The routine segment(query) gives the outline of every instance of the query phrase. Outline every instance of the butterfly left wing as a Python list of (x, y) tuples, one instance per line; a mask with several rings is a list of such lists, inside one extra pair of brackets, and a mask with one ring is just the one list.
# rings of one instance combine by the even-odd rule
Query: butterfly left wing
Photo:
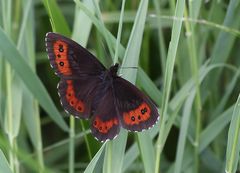
[(130, 131), (142, 131), (142, 130), (151, 128), (156, 123), (159, 118), (158, 110), (152, 101), (137, 88), (132, 84), (126, 80), (120, 77), (116, 77), (113, 82), (115, 101), (119, 114), (119, 118), (121, 122), (122, 127)]
[(46, 34), (45, 42), (46, 40), (46, 48), (50, 62), (51, 67), (53, 68), (57, 76), (59, 76), (61, 79), (58, 85), (58, 89), (61, 102), (66, 112), (72, 114), (76, 117), (85, 118), (89, 118), (91, 114), (92, 110), (91, 106), (94, 99), (95, 94), (97, 90), (97, 87), (100, 82), (100, 76), (106, 69), (97, 59), (97, 58), (80, 45), (74, 41), (57, 33), (50, 32)]
[(104, 91), (98, 94), (98, 98), (96, 98), (97, 102), (98, 102), (96, 110), (93, 115), (91, 123), (91, 130), (94, 137), (98, 140), (102, 142), (103, 142), (110, 139), (114, 139), (118, 134), (120, 130), (120, 124), (117, 110), (114, 101), (113, 91), (112, 88), (109, 88)]

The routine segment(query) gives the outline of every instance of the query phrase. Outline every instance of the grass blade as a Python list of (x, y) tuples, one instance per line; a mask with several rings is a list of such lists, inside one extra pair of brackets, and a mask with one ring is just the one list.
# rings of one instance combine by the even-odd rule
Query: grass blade
[(101, 157), (101, 156), (104, 152), (105, 146), (106, 143), (104, 143), (96, 154), (88, 165), (84, 172), (85, 173), (93, 173), (97, 163)]
[(56, 32), (63, 34), (67, 36), (70, 36), (70, 32), (71, 33), (67, 23), (59, 7), (56, 2), (56, 0), (43, 0), (43, 3), (50, 17), (51, 23), (53, 27), (53, 30)]
[(12, 172), (9, 166), (8, 162), (1, 149), (0, 150), (0, 170), (5, 173), (12, 173)]
[[(182, 24), (182, 20), (175, 20), (173, 23), (172, 33), (171, 35), (171, 39), (168, 52), (166, 66), (166, 71), (164, 75), (164, 85), (163, 96), (162, 109), (161, 114), (162, 118), (160, 118), (160, 127), (159, 136), (157, 142), (156, 158), (155, 167), (155, 173), (159, 173), (160, 159), (160, 154), (162, 146), (162, 144), (161, 144), (164, 131), (165, 124), (166, 120), (166, 116), (169, 98), (173, 74), (173, 69), (174, 67), (177, 50), (180, 35)], [(185, 0), (178, 0), (176, 6), (175, 17), (180, 18), (184, 17), (183, 16), (184, 9), (185, 5)]]
[(182, 165), (183, 157), (185, 146), (188, 130), (192, 108), (193, 102), (194, 102), (195, 94), (197, 92), (191, 92), (191, 93), (187, 100), (186, 101), (183, 112), (183, 116), (181, 121), (180, 130), (180, 134), (178, 140), (177, 152), (176, 157), (176, 162), (175, 166), (174, 173), (180, 173), (182, 169)]
[(1, 39), (0, 45), (0, 49), (2, 52), (4, 58), (10, 63), (12, 67), (22, 80), (26, 86), (31, 92), (39, 102), (42, 107), (48, 112), (50, 116), (62, 129), (67, 131), (68, 128), (62, 117), (54, 105), (47, 92), (43, 85), (39, 79), (33, 72), (19, 53), (14, 45), (4, 33), (4, 32), (0, 27), (0, 41)]
[(228, 133), (228, 140), (226, 156), (226, 173), (234, 173), (236, 172), (239, 159), (240, 145), (240, 95), (239, 95), (233, 111), (232, 119), (230, 125), (230, 127)]

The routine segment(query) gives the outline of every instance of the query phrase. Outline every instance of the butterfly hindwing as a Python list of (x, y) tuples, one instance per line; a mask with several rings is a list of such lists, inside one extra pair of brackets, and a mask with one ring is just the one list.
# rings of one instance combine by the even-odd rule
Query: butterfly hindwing
[(62, 106), (64, 107), (65, 111), (73, 115), (78, 118), (89, 118), (91, 114), (92, 108), (91, 109), (92, 102), (96, 93), (99, 82), (99, 79), (95, 77), (91, 77), (87, 79), (86, 80), (83, 76), (81, 79), (77, 79), (73, 80), (69, 79), (65, 80), (66, 79), (61, 79), (58, 85), (58, 90)]
[(97, 75), (106, 69), (96, 58), (96, 57), (89, 52), (84, 48), (74, 41), (68, 38), (56, 33), (55, 33), (50, 32), (46, 34), (46, 48), (50, 62), (50, 63), (52, 67), (55, 71), (58, 76), (66, 78), (71, 78), (78, 77), (82, 75), (84, 76), (89, 75)]
[(119, 77), (118, 77), (114, 80), (113, 84), (115, 92), (115, 101), (119, 112), (119, 116), (121, 123), (122, 127), (130, 131), (142, 131), (142, 130), (151, 128), (157, 121), (159, 116), (158, 111), (156, 107), (152, 101), (146, 96), (137, 88), (132, 84), (124, 79)]
[(111, 88), (109, 88), (105, 94), (105, 92), (101, 92), (103, 93), (101, 97), (98, 101), (98, 104), (96, 110), (93, 115), (91, 123), (91, 129), (93, 136), (102, 142), (108, 140), (108, 139), (112, 139), (117, 136), (120, 130), (120, 124), (118, 116), (118, 114), (114, 101), (113, 92)]

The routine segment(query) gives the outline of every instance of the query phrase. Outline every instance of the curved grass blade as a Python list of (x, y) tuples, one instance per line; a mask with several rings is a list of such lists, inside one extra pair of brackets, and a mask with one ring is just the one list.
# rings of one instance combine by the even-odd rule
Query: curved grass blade
[(175, 166), (174, 173), (180, 173), (182, 169), (182, 164), (185, 147), (185, 142), (186, 144), (188, 130), (191, 114), (192, 106), (194, 101), (195, 95), (195, 90), (192, 91), (190, 95), (186, 101), (183, 112), (183, 116), (181, 121), (180, 130), (180, 134), (178, 140), (178, 142)]
[(67, 23), (59, 7), (56, 2), (56, 0), (43, 0), (43, 3), (50, 17), (51, 23), (54, 31), (65, 35), (68, 36), (70, 36), (71, 33)]
[(85, 173), (93, 173), (97, 163), (99, 159), (104, 152), (105, 146), (106, 143), (104, 143), (98, 151), (91, 161), (88, 165), (84, 172)]
[(240, 94), (235, 105), (230, 126), (228, 133), (228, 140), (226, 156), (226, 173), (234, 173), (236, 172), (239, 159), (240, 145)]
[(37, 76), (33, 72), (29, 66), (19, 53), (14, 45), (9, 39), (1, 28), (0, 29), (0, 41), (1, 39), (0, 45), (0, 49), (3, 55), (3, 56), (9, 63), (22, 80), (26, 86), (31, 92), (39, 102), (42, 107), (48, 112), (50, 116), (63, 130), (67, 131), (69, 129), (68, 128), (62, 117), (56, 108), (48, 94), (45, 88)]
[[(172, 33), (171, 35), (171, 39), (168, 52), (166, 66), (166, 71), (164, 75), (164, 85), (163, 96), (162, 109), (161, 114), (162, 118), (160, 118), (160, 125), (159, 136), (157, 142), (156, 158), (155, 167), (155, 173), (159, 173), (160, 162), (160, 158), (162, 143), (162, 141), (166, 119), (167, 110), (168, 106), (169, 98), (171, 87), (172, 82), (173, 72), (176, 56), (178, 44), (179, 42), (180, 34), (182, 26), (182, 20), (175, 20), (173, 23)], [(185, 6), (185, 0), (178, 0), (177, 2), (175, 14), (174, 16), (182, 19)]]
[(1, 149), (0, 150), (0, 168), (1, 172), (8, 173), (12, 173), (12, 172), (9, 166), (8, 162)]

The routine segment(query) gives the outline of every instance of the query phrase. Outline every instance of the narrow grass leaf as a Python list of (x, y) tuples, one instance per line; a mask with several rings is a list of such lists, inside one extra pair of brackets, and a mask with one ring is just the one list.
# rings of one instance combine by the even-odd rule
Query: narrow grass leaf
[[(159, 172), (160, 157), (160, 153), (162, 146), (162, 139), (164, 132), (165, 122), (167, 117), (166, 117), (169, 99), (169, 97), (171, 89), (171, 85), (173, 76), (173, 72), (175, 61), (177, 50), (180, 34), (182, 26), (182, 20), (176, 20), (173, 22), (173, 26), (171, 35), (171, 39), (168, 52), (166, 66), (166, 71), (164, 75), (164, 86), (163, 93), (162, 108), (160, 122), (159, 136), (157, 142), (156, 158), (155, 167), (155, 173)], [(184, 9), (185, 5), (185, 0), (178, 0), (176, 6), (175, 17), (180, 18), (184, 17), (183, 16)]]
[(4, 56), (3, 57), (10, 63), (12, 67), (22, 80), (26, 86), (31, 92), (39, 102), (44, 109), (48, 112), (50, 116), (63, 130), (67, 130), (68, 128), (62, 117), (59, 113), (52, 101), (43, 85), (39, 79), (33, 72), (22, 57), (14, 45), (4, 33), (4, 32), (0, 27), (0, 40), (1, 40), (0, 44), (0, 48)]
[(228, 141), (226, 155), (226, 172), (229, 173), (234, 173), (236, 172), (239, 159), (240, 149), (240, 95), (239, 95), (233, 111), (232, 119), (230, 125), (228, 133)]
[[(74, 40), (84, 47), (86, 47), (88, 39), (89, 39), (90, 32), (92, 27), (92, 22), (89, 17), (85, 14), (83, 10), (76, 5), (75, 10), (75, 16), (72, 35), (73, 40)], [(93, 13), (94, 11), (94, 7), (93, 2), (88, 0), (84, 0), (83, 3), (89, 11)], [(83, 26), (84, 24), (84, 28)]]
[(137, 80), (137, 84), (138, 82), (141, 88), (142, 86), (142, 88), (153, 101), (159, 105), (161, 104), (162, 93), (159, 90), (153, 82), (147, 75), (143, 70), (142, 68), (138, 68)]
[(138, 146), (140, 150), (141, 158), (143, 162), (145, 172), (154, 172), (154, 159), (155, 157), (153, 144), (152, 139), (150, 136), (148, 131), (145, 131), (140, 134), (138, 134), (138, 142), (139, 146)]
[(240, 73), (240, 69), (238, 69), (238, 70), (235, 74), (232, 79), (227, 86), (225, 90), (224, 95), (223, 95), (221, 100), (217, 107), (214, 111), (213, 116), (210, 118), (213, 118), (217, 116), (218, 116), (219, 113), (223, 111), (231, 95), (231, 94), (233, 91), (235, 87), (239, 77)]
[(55, 28), (55, 32), (57, 32), (63, 34), (67, 36), (70, 36), (70, 32), (71, 33), (67, 23), (56, 1), (57, 0), (43, 0), (43, 3), (50, 17), (54, 30)]
[(199, 152), (203, 151), (223, 130), (227, 126), (230, 121), (232, 116), (231, 117), (232, 110), (233, 112), (233, 107), (230, 107), (226, 110), (210, 123), (202, 132), (200, 136), (200, 141)]
[(12, 173), (11, 169), (10, 168), (7, 160), (1, 149), (0, 150), (0, 168), (1, 172), (8, 173)]
[[(211, 62), (212, 64), (217, 63), (223, 63), (230, 57), (229, 55), (233, 47), (233, 45), (236, 39), (236, 37), (232, 35), (227, 32), (221, 31), (219, 34), (214, 46), (213, 51), (211, 57)], [(236, 0), (231, 0), (228, 6), (227, 11), (223, 24), (223, 26), (226, 26), (232, 28), (239, 28), (240, 24), (240, 18), (236, 18), (235, 16), (240, 16), (240, 1)], [(218, 81), (220, 73), (221, 70), (219, 69), (218, 71), (214, 72), (208, 80), (207, 82), (207, 86), (211, 86), (214, 87), (214, 86), (210, 84), (215, 83)]]
[(99, 159), (104, 152), (105, 146), (106, 143), (104, 143), (96, 154), (88, 165), (84, 172), (85, 173), (93, 173), (97, 163)]
[(190, 95), (186, 101), (185, 106), (184, 104), (183, 115), (181, 122), (180, 129), (180, 134), (178, 140), (177, 152), (176, 157), (176, 162), (175, 166), (174, 173), (180, 173), (182, 169), (182, 163), (184, 154), (186, 139), (187, 141), (187, 136), (190, 118), (191, 117), (192, 107), (194, 101), (195, 95), (196, 92), (192, 91)]
[[(139, 57), (140, 53), (141, 46), (145, 22), (147, 12), (148, 2), (149, 1), (143, 0), (140, 3), (131, 33), (125, 53), (124, 60), (123, 58), (122, 66), (128, 66), (133, 67), (138, 66)], [(113, 141), (113, 149), (119, 149), (120, 152), (114, 153), (112, 158), (114, 162), (111, 164), (113, 164), (112, 168), (118, 172), (121, 172), (124, 156), (124, 152), (126, 144), (127, 136), (125, 131), (124, 134), (122, 133), (119, 139), (123, 145), (119, 145), (118, 141)], [(135, 83), (137, 74), (137, 71), (133, 69), (129, 69), (125, 71), (122, 68), (120, 72), (122, 75), (122, 77), (133, 83)], [(148, 146), (146, 147), (151, 147), (151, 141), (148, 141)], [(142, 158), (144, 162), (145, 153), (141, 153), (144, 154)], [(142, 143), (138, 144), (142, 145)], [(141, 146), (144, 148), (145, 146)], [(137, 134), (140, 135), (142, 134)]]
[(13, 137), (17, 137), (19, 132), (21, 120), (22, 101), (22, 97), (23, 93), (22, 88), (22, 83), (17, 74), (14, 74), (12, 85), (12, 94), (13, 108), (13, 117), (12, 121), (13, 129)]

